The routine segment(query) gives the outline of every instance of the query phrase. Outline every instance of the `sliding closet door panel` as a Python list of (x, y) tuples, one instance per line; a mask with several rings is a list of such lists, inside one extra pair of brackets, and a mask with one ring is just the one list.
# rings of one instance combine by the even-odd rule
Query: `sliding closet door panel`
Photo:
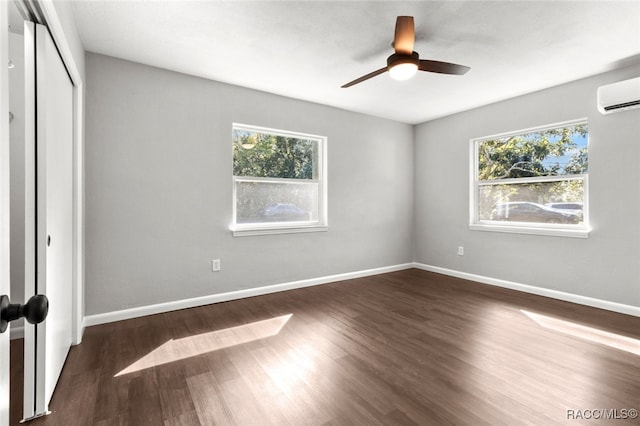
[(37, 83), (38, 115), (38, 147), (43, 146), (45, 153), (38, 161), (46, 164), (46, 198), (42, 200), (46, 206), (46, 211), (38, 210), (39, 221), (45, 224), (46, 232), (41, 232), (38, 240), (46, 254), (46, 276), (44, 280), (45, 290), (50, 302), (50, 310), (46, 330), (45, 404), (50, 400), (71, 344), (72, 334), (72, 279), (73, 233), (73, 86), (56, 48), (46, 28), (39, 25), (36, 29), (38, 54), (38, 70), (43, 68), (44, 72), (38, 72)]
[[(49, 298), (49, 315), (44, 322), (36, 326), (33, 333), (25, 333), (25, 353), (32, 350), (35, 355), (33, 364), (25, 366), (25, 418), (41, 415), (46, 412), (71, 344), (72, 334), (72, 282), (73, 222), (73, 86), (62, 61), (46, 27), (31, 23), (26, 23), (33, 28), (35, 53), (35, 225), (33, 248), (35, 252), (35, 288), (33, 293), (44, 294)], [(27, 381), (28, 376), (32, 378), (33, 390), (32, 406), (27, 407)], [(27, 373), (27, 368), (33, 368), (36, 373)], [(31, 341), (27, 341), (27, 335), (31, 335)], [(25, 288), (25, 296), (30, 294)]]
[[(26, 299), (32, 295), (36, 294), (37, 269), (36, 264), (36, 129), (35, 75), (35, 25), (30, 22), (25, 22), (24, 26), (25, 96), (25, 143), (24, 147), (25, 151), (25, 285), (24, 294)], [(36, 354), (36, 327), (25, 324), (24, 331), (24, 382), (23, 415), (25, 419), (35, 416)]]
[[(3, 65), (0, 70), (0, 116), (3, 121), (0, 127), (0, 295), (8, 295), (10, 290), (10, 276), (9, 271), (10, 259), (9, 255), (10, 247), (9, 235), (10, 225), (10, 214), (9, 203), (10, 199), (9, 170), (10, 163), (9, 158), (10, 147), (9, 138), (9, 84), (8, 69), (4, 64), (8, 63), (9, 59), (8, 8), (7, 2), (0, 2), (0, 64)], [(0, 426), (8, 426), (9, 422), (9, 331), (0, 334)]]

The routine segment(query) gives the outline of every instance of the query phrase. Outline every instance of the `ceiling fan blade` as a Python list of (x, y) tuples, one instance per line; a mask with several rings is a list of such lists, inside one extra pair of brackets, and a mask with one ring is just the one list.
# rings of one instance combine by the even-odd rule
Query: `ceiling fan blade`
[(431, 60), (420, 60), (419, 66), (419, 70), (423, 71), (439, 73), (447, 74), (462, 75), (469, 71), (470, 67), (465, 66), (446, 62), (435, 61)]
[(347, 88), (376, 76), (383, 73), (387, 71), (387, 67), (386, 67), (379, 69), (363, 76), (348, 83), (344, 84), (341, 88)]
[(393, 46), (397, 54), (407, 55), (411, 55), (414, 47), (415, 37), (414, 18), (410, 16), (398, 16), (396, 21), (395, 34)]

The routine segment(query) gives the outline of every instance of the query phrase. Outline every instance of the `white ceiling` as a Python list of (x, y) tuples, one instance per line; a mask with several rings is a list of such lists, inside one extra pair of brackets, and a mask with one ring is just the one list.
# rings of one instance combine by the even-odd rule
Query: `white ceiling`
[[(414, 2), (388, 1), (355, 2), (339, 1), (104, 1), (82, 0), (73, 4), (80, 36), (86, 50), (210, 79), (414, 124), (628, 65), (640, 63), (640, 0), (622, 2), (602, 1), (436, 1)], [(471, 70), (462, 77), (421, 72), (409, 81), (392, 81), (386, 73), (348, 89), (339, 88), (342, 84), (386, 65), (386, 57), (391, 54), (395, 20), (398, 15), (415, 16), (417, 40), (414, 48), (422, 59), (432, 59), (470, 66)]]

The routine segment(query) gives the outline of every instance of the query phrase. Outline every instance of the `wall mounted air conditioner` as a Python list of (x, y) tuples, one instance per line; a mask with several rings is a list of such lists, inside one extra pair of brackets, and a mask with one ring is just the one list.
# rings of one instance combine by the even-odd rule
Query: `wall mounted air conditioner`
[(640, 108), (640, 77), (622, 81), (599, 87), (597, 91), (598, 110), (603, 114), (607, 114), (632, 109)]

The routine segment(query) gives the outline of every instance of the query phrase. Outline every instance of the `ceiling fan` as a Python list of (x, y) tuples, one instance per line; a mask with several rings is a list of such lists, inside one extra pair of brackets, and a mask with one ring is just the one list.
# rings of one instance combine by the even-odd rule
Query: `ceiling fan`
[(406, 80), (412, 77), (418, 70), (423, 71), (447, 74), (462, 75), (466, 73), (470, 68), (466, 66), (445, 62), (419, 59), (419, 54), (413, 50), (415, 39), (414, 19), (410, 16), (398, 16), (396, 22), (394, 40), (392, 46), (396, 52), (387, 58), (387, 66), (379, 69), (354, 80), (340, 87), (347, 88), (388, 71), (391, 77), (396, 80)]

